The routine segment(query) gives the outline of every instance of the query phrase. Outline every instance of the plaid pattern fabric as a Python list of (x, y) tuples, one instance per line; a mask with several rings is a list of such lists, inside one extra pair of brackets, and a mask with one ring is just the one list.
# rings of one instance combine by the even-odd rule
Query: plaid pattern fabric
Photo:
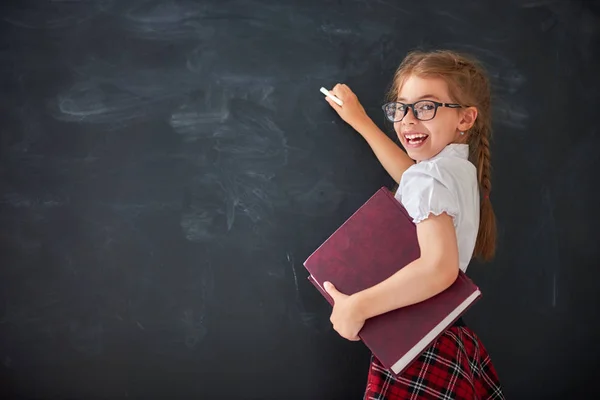
[(492, 399), (505, 399), (502, 390), (497, 373), (486, 350), (480, 340), (470, 328), (453, 326), (448, 329), (427, 349), (399, 376), (384, 368), (376, 358), (372, 356), (364, 400), (407, 400), (438, 399), (442, 400), (469, 399), (485, 400)]

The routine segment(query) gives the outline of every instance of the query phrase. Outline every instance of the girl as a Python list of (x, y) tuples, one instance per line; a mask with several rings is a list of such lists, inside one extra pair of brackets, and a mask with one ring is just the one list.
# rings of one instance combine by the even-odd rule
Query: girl
[[(337, 85), (330, 91), (344, 102), (342, 107), (325, 97), (334, 110), (366, 140), (385, 169), (398, 185), (395, 196), (403, 205), (416, 223), (420, 257), (383, 282), (351, 296), (339, 292), (331, 282), (324, 283), (335, 303), (330, 319), (335, 330), (346, 339), (355, 340), (366, 319), (389, 311), (425, 300), (448, 288), (457, 277), (459, 269), (466, 271), (472, 256), (490, 261), (495, 251), (495, 217), (489, 197), (491, 191), (489, 138), (491, 131), (490, 83), (478, 61), (450, 51), (414, 52), (407, 55), (396, 72), (387, 104), (382, 107), (386, 118), (394, 124), (394, 129), (406, 153), (378, 128), (368, 116), (352, 91), (344, 84)], [(496, 371), (484, 346), (473, 331), (460, 320), (449, 328), (414, 362), (399, 376), (385, 369), (372, 354), (364, 399), (504, 399)]]

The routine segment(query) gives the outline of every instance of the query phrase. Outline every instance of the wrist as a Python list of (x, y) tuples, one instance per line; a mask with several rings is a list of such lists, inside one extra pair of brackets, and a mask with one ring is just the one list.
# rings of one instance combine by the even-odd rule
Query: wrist
[(352, 297), (353, 297), (355, 315), (361, 320), (366, 320), (370, 318), (369, 311), (369, 307), (368, 292), (363, 291), (355, 293)]
[(352, 127), (362, 135), (363, 135), (374, 126), (374, 122), (369, 118), (367, 114), (365, 114), (358, 117), (351, 123)]

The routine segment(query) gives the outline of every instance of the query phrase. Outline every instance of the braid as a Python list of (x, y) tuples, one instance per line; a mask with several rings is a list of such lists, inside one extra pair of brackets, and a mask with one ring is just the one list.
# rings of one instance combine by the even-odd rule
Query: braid
[(490, 159), (491, 158), (489, 144), (489, 139), (485, 132), (481, 132), (478, 136), (479, 142), (477, 147), (478, 171), (478, 179), (479, 183), (484, 195), (489, 195), (491, 191), (491, 185), (490, 168), (491, 164)]
[(475, 256), (487, 261), (493, 258), (495, 251), (496, 225), (495, 217), (490, 197), (492, 188), (491, 181), (491, 156), (489, 138), (489, 131), (488, 127), (484, 127), (480, 131), (476, 133), (477, 141), (476, 152), (476, 162), (478, 173), (478, 180), (482, 193), (482, 197), (480, 211), (480, 227), (477, 238), (474, 253)]

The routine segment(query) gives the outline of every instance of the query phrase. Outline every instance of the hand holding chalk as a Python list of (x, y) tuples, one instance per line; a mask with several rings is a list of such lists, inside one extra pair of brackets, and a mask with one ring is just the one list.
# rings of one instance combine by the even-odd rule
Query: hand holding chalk
[(341, 100), (337, 97), (331, 93), (326, 89), (323, 86), (322, 88), (321, 86), (320, 91), (335, 102), (340, 106), (344, 105), (343, 104), (342, 100)]
[(355, 128), (360, 125), (369, 118), (357, 97), (347, 85), (343, 84), (336, 84), (334, 88), (330, 91), (322, 87), (320, 90), (326, 96), (326, 100), (331, 106), (340, 116), (347, 123)]

